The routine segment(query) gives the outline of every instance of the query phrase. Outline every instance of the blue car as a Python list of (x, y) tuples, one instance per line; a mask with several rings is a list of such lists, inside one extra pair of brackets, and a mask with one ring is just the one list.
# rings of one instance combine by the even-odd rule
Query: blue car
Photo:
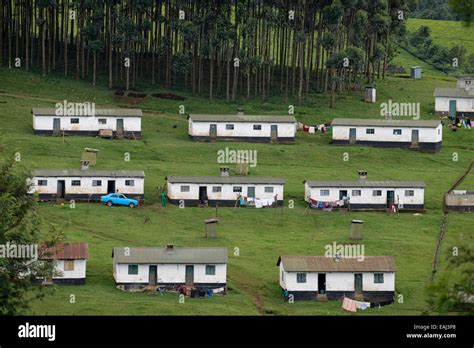
[(109, 194), (101, 197), (100, 200), (101, 202), (106, 204), (110, 207), (113, 205), (123, 205), (128, 206), (131, 208), (133, 208), (138, 205), (139, 202), (136, 200), (128, 198), (125, 195), (117, 193), (111, 193)]

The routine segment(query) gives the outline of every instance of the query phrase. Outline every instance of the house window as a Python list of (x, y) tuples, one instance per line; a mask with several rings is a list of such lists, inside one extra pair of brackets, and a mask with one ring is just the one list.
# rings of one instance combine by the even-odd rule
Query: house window
[(47, 180), (38, 180), (38, 186), (47, 186)]
[(180, 188), (181, 192), (190, 192), (190, 186), (181, 186)]
[(382, 196), (382, 191), (380, 190), (373, 190), (373, 196)]
[(74, 271), (74, 260), (65, 260), (64, 263), (64, 271)]
[(206, 265), (205, 272), (206, 275), (215, 275), (216, 267), (215, 265)]
[(367, 128), (369, 129), (366, 129), (366, 134), (375, 134), (375, 129), (371, 128)]
[(265, 193), (273, 193), (274, 191), (274, 187), (265, 187), (264, 190)]
[(102, 181), (100, 180), (93, 180), (92, 182), (92, 186), (102, 186)]
[(213, 186), (212, 188), (212, 192), (216, 193), (221, 192), (222, 192), (222, 187), (220, 186)]
[(81, 181), (79, 180), (72, 180), (71, 182), (71, 186), (81, 186)]
[(240, 192), (238, 193), (242, 192), (242, 187), (240, 186), (234, 186), (233, 188), (233, 192)]
[(384, 274), (382, 273), (374, 273), (374, 283), (380, 284), (384, 283)]
[(352, 190), (352, 196), (361, 196), (361, 190)]
[(134, 186), (134, 180), (125, 180), (125, 185), (128, 186)]
[(414, 196), (414, 190), (405, 190), (405, 196), (409, 196), (410, 197)]
[(234, 124), (226, 124), (226, 130), (234, 130)]
[(253, 129), (256, 130), (261, 130), (262, 128), (262, 126), (260, 125), (253, 125)]
[(70, 121), (71, 124), (79, 124), (79, 118), (71, 118)]
[(320, 190), (320, 195), (323, 196), (329, 196), (330, 194), (330, 190)]
[(98, 123), (103, 125), (107, 124), (107, 119), (103, 118), (99, 118), (98, 121)]
[(128, 265), (128, 274), (131, 275), (138, 275), (138, 265)]
[(284, 271), (281, 271), (281, 281), (284, 282)]
[(306, 273), (297, 273), (297, 283), (306, 283)]
[(393, 135), (402, 135), (402, 129), (393, 129)]

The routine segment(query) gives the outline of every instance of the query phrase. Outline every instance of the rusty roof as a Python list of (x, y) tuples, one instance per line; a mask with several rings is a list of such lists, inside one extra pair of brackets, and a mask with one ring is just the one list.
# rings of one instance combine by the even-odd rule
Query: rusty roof
[(40, 259), (46, 260), (59, 259), (63, 260), (82, 259), (88, 259), (88, 243), (71, 243), (67, 244), (63, 243), (59, 243), (49, 247), (45, 247), (41, 248), (40, 253)]
[(277, 267), (282, 263), (285, 271), (290, 272), (395, 272), (396, 270), (395, 259), (391, 256), (365, 256), (363, 260), (360, 260), (356, 258), (346, 258), (336, 259), (331, 257), (321, 256), (280, 256), (277, 263)]

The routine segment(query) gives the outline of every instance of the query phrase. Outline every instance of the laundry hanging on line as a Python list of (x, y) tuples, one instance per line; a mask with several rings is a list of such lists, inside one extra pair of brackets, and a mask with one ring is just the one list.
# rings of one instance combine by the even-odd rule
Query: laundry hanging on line
[(316, 209), (331, 209), (335, 207), (341, 207), (345, 205), (345, 200), (343, 199), (335, 201), (320, 201), (310, 198), (309, 200), (309, 204), (311, 208)]

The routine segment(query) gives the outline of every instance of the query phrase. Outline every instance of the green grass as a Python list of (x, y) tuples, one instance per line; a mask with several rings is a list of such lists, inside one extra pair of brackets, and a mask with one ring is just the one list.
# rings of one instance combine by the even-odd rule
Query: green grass
[[(284, 303), (279, 289), (276, 262), (279, 255), (322, 255), (326, 244), (348, 242), (350, 219), (364, 219), (365, 250), (367, 255), (394, 255), (397, 265), (396, 290), (405, 300), (386, 307), (358, 312), (357, 315), (418, 315), (427, 310), (425, 288), (430, 279), (432, 262), (442, 214), (441, 207), (443, 194), (464, 171), (474, 154), (473, 140), (474, 131), (461, 130), (453, 133), (444, 127), (443, 150), (436, 155), (397, 149), (383, 149), (329, 145), (330, 135), (298, 133), (296, 143), (292, 145), (249, 144), (243, 143), (194, 143), (188, 139), (186, 117), (178, 114), (178, 105), (185, 105), (187, 113), (234, 113), (237, 107), (243, 106), (248, 114), (286, 114), (288, 106), (279, 97), (273, 97), (267, 102), (241, 99), (233, 103), (218, 101), (211, 103), (201, 98), (189, 96), (183, 103), (152, 98), (137, 106), (150, 111), (143, 114), (143, 141), (106, 140), (89, 137), (66, 137), (64, 143), (62, 138), (36, 136), (32, 134), (31, 107), (52, 106), (50, 99), (74, 101), (95, 101), (98, 106), (117, 106), (112, 97), (112, 92), (102, 86), (92, 87), (90, 83), (57, 77), (45, 77), (16, 70), (0, 69), (0, 145), (0, 161), (13, 152), (20, 152), (23, 165), (32, 168), (77, 168), (82, 149), (87, 146), (99, 149), (97, 169), (143, 169), (145, 173), (146, 207), (140, 209), (110, 208), (96, 204), (77, 204), (76, 209), (50, 204), (41, 204), (38, 209), (43, 231), (53, 228), (64, 231), (67, 242), (87, 241), (90, 247), (86, 286), (58, 286), (43, 300), (32, 303), (31, 314), (186, 315), (248, 314), (307, 315), (346, 315), (338, 301), (323, 303), (310, 302)], [(140, 293), (127, 293), (116, 289), (113, 281), (111, 250), (113, 246), (158, 246), (171, 242), (179, 246), (225, 246), (229, 249), (228, 295), (205, 299), (187, 299), (180, 305), (176, 294), (155, 295)], [(163, 185), (165, 175), (218, 175), (217, 151), (227, 146), (233, 149), (254, 149), (258, 151), (258, 165), (249, 175), (277, 176), (286, 178), (285, 199), (295, 199), (295, 209), (267, 210), (220, 208), (218, 240), (204, 239), (203, 220), (213, 216), (214, 208), (195, 208), (159, 207), (157, 187)], [(367, 169), (371, 179), (424, 180), (428, 186), (425, 196), (426, 213), (420, 215), (408, 214), (390, 215), (383, 213), (329, 213), (313, 211), (305, 215), (302, 181), (306, 179), (355, 179), (358, 169)], [(434, 102), (432, 94), (435, 87), (453, 86), (453, 80), (434, 74), (428, 78), (417, 80), (393, 77), (378, 82), (378, 104), (366, 104), (359, 93), (339, 96), (335, 109), (330, 109), (328, 99), (318, 95), (311, 95), (304, 106), (296, 106), (296, 116), (300, 121), (314, 123), (338, 117), (379, 118), (379, 101), (421, 102), (422, 119), (434, 118)], [(455, 241), (462, 235), (472, 234), (472, 216), (451, 214), (447, 237)], [(124, 161), (124, 152), (131, 153), (131, 162)], [(413, 56), (401, 56), (408, 63), (413, 64)], [(70, 294), (75, 294), (76, 304), (69, 304)], [(348, 163), (342, 160), (346, 151), (350, 155)], [(459, 161), (451, 160), (455, 151), (458, 155)], [(234, 248), (239, 248), (240, 256), (234, 256)]]

